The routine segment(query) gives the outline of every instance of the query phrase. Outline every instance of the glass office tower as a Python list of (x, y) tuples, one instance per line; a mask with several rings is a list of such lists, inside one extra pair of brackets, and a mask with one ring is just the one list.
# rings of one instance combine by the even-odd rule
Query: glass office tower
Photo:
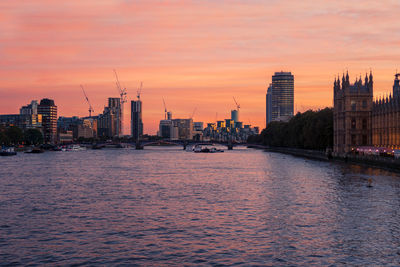
[(272, 104), (271, 117), (272, 115), (271, 121), (287, 121), (293, 116), (294, 112), (294, 76), (289, 72), (276, 72), (272, 77), (272, 98), (271, 100)]

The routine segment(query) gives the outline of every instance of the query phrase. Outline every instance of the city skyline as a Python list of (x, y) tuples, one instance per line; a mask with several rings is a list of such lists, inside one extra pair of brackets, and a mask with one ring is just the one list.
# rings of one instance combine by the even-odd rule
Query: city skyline
[[(1, 114), (18, 113), (18, 108), (34, 99), (51, 98), (57, 103), (60, 116), (88, 116), (88, 106), (78, 85), (83, 84), (97, 115), (102, 111), (108, 97), (118, 97), (113, 70), (117, 68), (122, 86), (127, 88), (129, 101), (134, 100), (140, 81), (144, 82), (142, 98), (144, 104), (143, 119), (145, 133), (155, 134), (164, 112), (162, 96), (175, 118), (187, 118), (197, 106), (195, 121), (215, 121), (215, 113), (221, 119), (226, 118), (235, 106), (231, 96), (236, 97), (241, 106), (241, 120), (263, 128), (265, 124), (265, 96), (272, 74), (276, 71), (290, 71), (296, 76), (295, 89), (295, 112), (332, 105), (333, 98), (331, 87), (335, 73), (351, 70), (350, 75), (354, 77), (373, 69), (375, 96), (390, 92), (400, 52), (396, 12), (400, 7), (398, 1), (356, 1), (349, 3), (342, 1), (331, 1), (323, 3), (304, 1), (300, 3), (288, 1), (207, 2), (206, 6), (198, 2), (179, 2), (161, 3), (157, 1), (97, 1), (57, 3), (42, 0), (33, 4), (1, 3), (2, 59), (0, 66), (2, 71), (0, 93), (3, 100), (0, 109)], [(126, 104), (124, 120), (124, 133), (128, 135), (130, 118), (129, 109)]]

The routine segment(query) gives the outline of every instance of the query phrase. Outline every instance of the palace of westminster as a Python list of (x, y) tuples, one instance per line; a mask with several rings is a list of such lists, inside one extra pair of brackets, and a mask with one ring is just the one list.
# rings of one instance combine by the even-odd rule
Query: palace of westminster
[(334, 153), (341, 154), (350, 152), (358, 147), (364, 146), (368, 146), (392, 148), (400, 148), (400, 74), (396, 73), (393, 88), (393, 93), (386, 97), (373, 101), (373, 74), (366, 75), (363, 83), (361, 77), (354, 82), (354, 84), (350, 84), (348, 72), (345, 76), (344, 73), (340, 82), (339, 76), (334, 82)]

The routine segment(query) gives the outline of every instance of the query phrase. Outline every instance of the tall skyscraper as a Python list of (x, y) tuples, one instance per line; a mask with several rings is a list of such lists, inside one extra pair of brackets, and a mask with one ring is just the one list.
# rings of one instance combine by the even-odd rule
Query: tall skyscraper
[(266, 127), (272, 120), (272, 84), (270, 84), (267, 91), (266, 98)]
[(112, 122), (116, 125), (114, 127), (115, 131), (114, 135), (118, 136), (122, 135), (122, 117), (123, 115), (121, 105), (121, 98), (108, 98), (108, 106), (111, 111), (115, 114), (115, 120)]
[(239, 114), (238, 110), (231, 110), (231, 121), (232, 119), (235, 123), (239, 121)]
[(103, 114), (99, 115), (97, 125), (98, 130), (97, 135), (101, 137), (106, 137), (110, 138), (118, 136), (122, 133), (121, 108), (121, 103), (120, 98), (108, 98), (108, 106), (104, 108)]
[(289, 72), (276, 72), (272, 77), (272, 86), (271, 90), (272, 92), (272, 96), (271, 103), (272, 101), (271, 110), (271, 121), (287, 121), (293, 116), (294, 112), (294, 76)]
[(42, 115), (42, 126), (44, 138), (45, 143), (49, 144), (53, 144), (56, 143), (57, 137), (57, 107), (54, 102), (54, 100), (48, 99), (46, 98), (41, 100), (39, 105), (37, 107), (37, 112)]
[(136, 100), (138, 101), (131, 101), (131, 134), (132, 136), (134, 141), (139, 141), (143, 134), (142, 109), (142, 104), (141, 100)]

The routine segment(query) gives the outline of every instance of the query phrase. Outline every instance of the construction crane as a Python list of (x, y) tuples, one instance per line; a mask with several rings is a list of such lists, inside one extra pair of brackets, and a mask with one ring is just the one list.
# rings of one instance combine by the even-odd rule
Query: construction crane
[(115, 75), (117, 88), (119, 92), (120, 96), (120, 106), (121, 104), (120, 111), (120, 120), (118, 123), (118, 124), (120, 127), (119, 132), (118, 130), (118, 135), (122, 134), (123, 120), (124, 103), (128, 102), (127, 101), (127, 95), (126, 88), (122, 88), (120, 84), (118, 76), (116, 71), (115, 69), (113, 70)]
[(237, 108), (238, 113), (239, 111), (240, 107), (240, 103), (239, 105), (235, 98), (234, 96), (233, 98)]
[(143, 81), (142, 83), (141, 81), (140, 86), (137, 91), (137, 99), (140, 100), (140, 97), (143, 86)]
[(80, 86), (82, 90), (86, 100), (89, 106), (89, 111), (88, 109), (89, 113), (89, 117), (93, 116), (92, 115), (92, 112), (94, 112), (94, 110), (85, 91), (83, 86), (81, 84)]
[(116, 78), (116, 82), (117, 88), (119, 91), (120, 96), (121, 100), (121, 104), (126, 103), (127, 101), (127, 95), (126, 88), (122, 88), (119, 81), (118, 75), (115, 69), (114, 68), (114, 73)]
[(164, 107), (165, 117), (165, 121), (167, 118), (167, 109), (164, 98), (162, 98), (163, 100)]
[(197, 109), (197, 107), (195, 107), (190, 117), (190, 119), (193, 119), (195, 113)]

